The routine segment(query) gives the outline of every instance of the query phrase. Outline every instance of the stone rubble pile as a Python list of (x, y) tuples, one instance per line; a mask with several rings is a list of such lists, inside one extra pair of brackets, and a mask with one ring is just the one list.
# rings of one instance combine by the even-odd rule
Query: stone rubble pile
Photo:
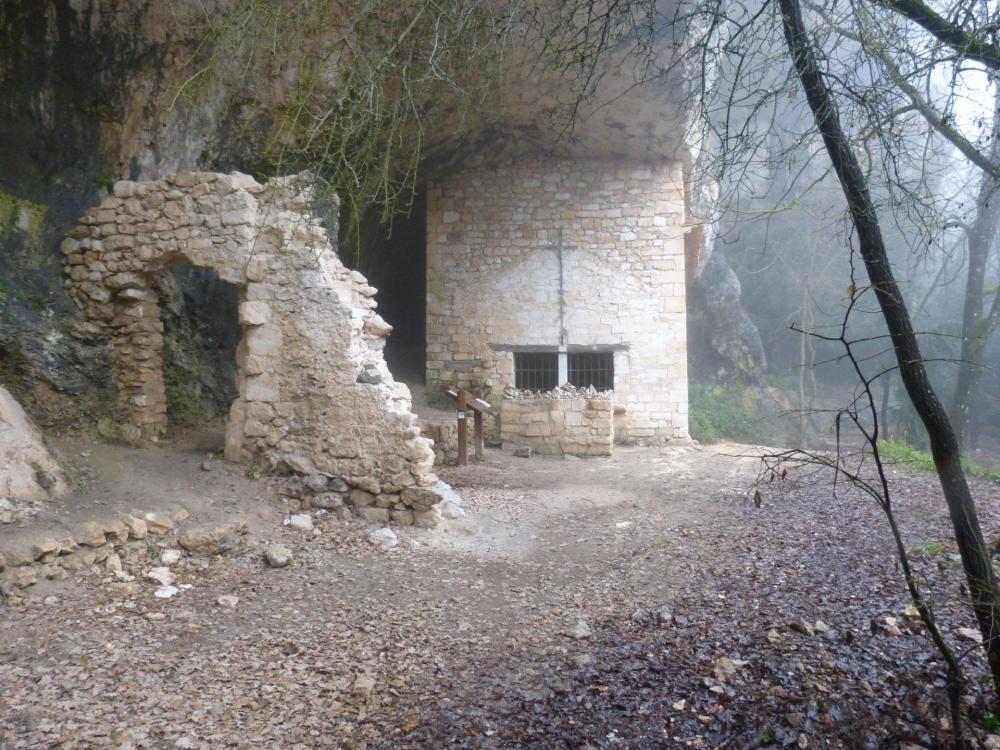
[(114, 195), (87, 213), (62, 244), (69, 293), (89, 318), (93, 336), (107, 339), (117, 382), (129, 416), (122, 435), (135, 443), (155, 439), (166, 428), (166, 401), (162, 369), (163, 327), (151, 276), (182, 260), (215, 270), (221, 279), (238, 286), (244, 337), (237, 351), (237, 399), (231, 408), (226, 437), (226, 456), (231, 460), (248, 458), (274, 472), (325, 478), (334, 494), (351, 493), (346, 500), (372, 520), (415, 523), (443, 498), (432, 470), (435, 458), (431, 441), (421, 436), (406, 384), (394, 382), (381, 353), (391, 328), (375, 311), (375, 291), (360, 273), (344, 268), (330, 242), (338, 233), (307, 212), (313, 197), (302, 177), (274, 179), (264, 186), (247, 175), (183, 172), (160, 181), (115, 183)]
[(585, 388), (579, 388), (567, 383), (554, 389), (546, 390), (519, 389), (509, 386), (504, 389), (504, 398), (517, 400), (532, 399), (576, 399), (580, 398), (610, 400), (614, 400), (614, 391), (598, 391), (592, 385)]
[[(133, 583), (137, 576), (127, 572), (135, 568), (139, 578), (162, 589), (172, 588), (176, 577), (169, 567), (182, 559), (183, 552), (172, 545), (178, 545), (194, 556), (224, 553), (228, 548), (227, 544), (234, 536), (246, 533), (245, 527), (235, 525), (202, 527), (193, 525), (179, 526), (188, 516), (185, 510), (171, 515), (161, 512), (131, 513), (111, 523), (92, 521), (81, 522), (71, 533), (30, 541), (22, 539), (7, 543), (0, 552), (0, 591), (8, 593), (15, 588), (26, 588), (43, 579), (62, 580), (81, 573), (104, 575), (119, 583)], [(150, 558), (151, 550), (165, 547), (158, 558)]]
[(431, 487), (410, 486), (398, 494), (380, 492), (370, 484), (368, 489), (349, 486), (343, 479), (313, 475), (293, 478), (286, 484), (285, 493), (292, 499), (291, 510), (308, 518), (309, 509), (319, 509), (337, 513), (345, 520), (353, 515), (372, 523), (392, 523), (399, 526), (415, 526), (423, 528), (436, 528), (444, 518), (450, 520), (464, 516), (460, 497), (445, 483), (439, 480)]

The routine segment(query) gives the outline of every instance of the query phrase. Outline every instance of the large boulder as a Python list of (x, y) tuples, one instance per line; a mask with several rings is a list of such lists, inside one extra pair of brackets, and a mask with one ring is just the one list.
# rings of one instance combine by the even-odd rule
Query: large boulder
[(39, 500), (60, 494), (67, 489), (63, 472), (44, 444), (40, 433), (31, 422), (22, 408), (6, 389), (0, 386), (0, 497), (16, 500)]

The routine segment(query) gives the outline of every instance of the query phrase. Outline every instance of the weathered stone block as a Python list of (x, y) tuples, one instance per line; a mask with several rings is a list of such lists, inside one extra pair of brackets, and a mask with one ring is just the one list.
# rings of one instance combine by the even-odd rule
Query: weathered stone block
[(241, 324), (249, 326), (258, 326), (263, 325), (269, 321), (270, 317), (270, 309), (268, 303), (261, 301), (245, 301), (240, 304), (239, 309), (239, 320)]
[(356, 507), (357, 514), (366, 521), (374, 523), (387, 523), (390, 519), (390, 512), (388, 508), (377, 507), (374, 506)]
[(376, 495), (361, 489), (356, 488), (350, 491), (348, 498), (350, 502), (356, 507), (365, 507), (373, 505), (376, 503)]

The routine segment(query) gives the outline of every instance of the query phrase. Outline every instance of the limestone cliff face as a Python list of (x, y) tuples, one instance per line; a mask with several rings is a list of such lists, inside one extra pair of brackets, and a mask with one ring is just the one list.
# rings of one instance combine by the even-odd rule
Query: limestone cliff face
[[(206, 166), (252, 169), (253, 135), (235, 127), (242, 92), (201, 90), (196, 107), (173, 99), (183, 79), (186, 61), (201, 35), (195, 14), (185, 15), (185, 3), (136, 0), (5, 0), (0, 6), (0, 381), (9, 384), (43, 426), (68, 426), (82, 408), (96, 409), (100, 395), (110, 393), (103, 347), (93, 344), (87, 325), (65, 295), (59, 244), (65, 231), (75, 225), (83, 211), (107, 196), (115, 179), (153, 179), (180, 169)], [(181, 277), (174, 307), (192, 301), (195, 315), (201, 307), (197, 289), (207, 281), (188, 270)], [(201, 321), (201, 343), (211, 350), (234, 323), (212, 313)], [(201, 358), (181, 353), (177, 361), (198, 362)]]

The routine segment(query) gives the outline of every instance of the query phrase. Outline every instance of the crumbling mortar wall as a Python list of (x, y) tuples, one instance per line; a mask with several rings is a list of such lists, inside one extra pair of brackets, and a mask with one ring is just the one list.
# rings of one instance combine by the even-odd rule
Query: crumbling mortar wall
[(166, 429), (166, 402), (162, 368), (163, 328), (151, 275), (183, 259), (215, 270), (222, 280), (238, 286), (243, 337), (237, 351), (237, 398), (231, 407), (226, 438), (226, 456), (233, 460), (249, 457), (269, 468), (340, 479), (362, 492), (378, 496), (387, 521), (392, 510), (427, 515), (440, 500), (431, 441), (420, 436), (407, 387), (394, 381), (381, 354), (391, 328), (375, 311), (375, 291), (359, 273), (346, 269), (338, 259), (322, 221), (307, 213), (311, 196), (302, 178), (281, 178), (262, 185), (247, 175), (183, 172), (159, 182), (116, 182), (113, 196), (88, 212), (63, 243), (68, 292), (91, 320), (93, 336), (107, 338), (118, 386), (130, 412), (122, 433), (134, 443), (154, 439)]
[(427, 387), (440, 383), (468, 387), (486, 385), (499, 390), (514, 383), (512, 346), (575, 346), (614, 347), (615, 399), (624, 412), (615, 418), (616, 439), (628, 443), (661, 443), (688, 438), (687, 360), (684, 252), (686, 231), (682, 163), (669, 161), (520, 158), (502, 166), (468, 169), (432, 183), (428, 188), (427, 243)]

